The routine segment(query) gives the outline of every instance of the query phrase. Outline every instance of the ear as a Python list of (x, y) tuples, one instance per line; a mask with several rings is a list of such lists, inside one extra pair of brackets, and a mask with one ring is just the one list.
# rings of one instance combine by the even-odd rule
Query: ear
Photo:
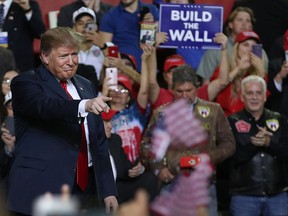
[(41, 56), (42, 62), (46, 65), (48, 65), (49, 61), (49, 55), (45, 54), (46, 53), (41, 53), (40, 58)]
[[(232, 28), (232, 23), (230, 21), (228, 24), (229, 29), (233, 29)], [(229, 31), (230, 31), (231, 30), (229, 30)]]

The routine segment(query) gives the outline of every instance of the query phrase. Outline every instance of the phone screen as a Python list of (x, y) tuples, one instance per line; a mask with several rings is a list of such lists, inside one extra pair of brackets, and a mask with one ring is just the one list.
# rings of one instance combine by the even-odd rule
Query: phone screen
[(96, 32), (97, 30), (97, 25), (94, 23), (87, 23), (85, 27), (85, 31), (88, 32)]
[(112, 47), (108, 47), (108, 55), (109, 57), (113, 57), (118, 58), (118, 52), (119, 54), (118, 46), (110, 46)]
[(107, 84), (109, 89), (115, 89), (117, 88), (118, 80), (118, 72), (117, 68), (106, 68), (105, 71), (107, 79)]
[(252, 47), (252, 52), (257, 56), (260, 58), (262, 58), (262, 44), (254, 44)]
[(15, 134), (14, 129), (14, 118), (12, 117), (7, 116), (4, 121), (5, 126), (9, 131), (11, 135), (14, 135)]

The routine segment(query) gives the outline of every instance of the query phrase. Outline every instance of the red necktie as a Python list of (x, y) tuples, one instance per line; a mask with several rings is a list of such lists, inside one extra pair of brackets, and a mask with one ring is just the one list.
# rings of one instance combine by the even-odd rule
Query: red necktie
[[(82, 133), (80, 149), (77, 162), (77, 177), (76, 179), (77, 183), (82, 190), (83, 191), (85, 191), (86, 188), (88, 183), (88, 163), (87, 144), (85, 132), (84, 123), (81, 124)], [(67, 81), (60, 81), (60, 84), (68, 96), (71, 100), (73, 99), (71, 95), (69, 93), (67, 89)]]

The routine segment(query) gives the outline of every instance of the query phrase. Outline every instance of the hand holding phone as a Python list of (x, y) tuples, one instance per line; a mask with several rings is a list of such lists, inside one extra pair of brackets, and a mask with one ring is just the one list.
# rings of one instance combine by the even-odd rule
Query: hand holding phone
[(105, 70), (107, 81), (107, 85), (109, 89), (117, 89), (118, 79), (117, 81), (118, 76), (118, 72), (117, 68), (113, 67), (111, 68), (106, 68)]
[(7, 116), (4, 121), (5, 128), (9, 130), (10, 134), (14, 136), (15, 133), (14, 128), (14, 118), (9, 116)]
[(97, 24), (95, 23), (87, 23), (85, 26), (85, 32), (88, 33), (92, 33), (97, 31)]
[(262, 58), (262, 44), (255, 44), (253, 45), (252, 46), (252, 53), (253, 53), (260, 58)]

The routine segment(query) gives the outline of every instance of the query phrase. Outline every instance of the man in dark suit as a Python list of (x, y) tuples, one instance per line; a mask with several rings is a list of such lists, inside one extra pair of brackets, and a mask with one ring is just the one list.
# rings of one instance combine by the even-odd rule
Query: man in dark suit
[(141, 43), (146, 44), (146, 42), (149, 43), (151, 42), (151, 32), (150, 31), (146, 31), (146, 34), (142, 36)]
[[(107, 211), (116, 210), (118, 203), (116, 199), (116, 189), (112, 171), (103, 123), (100, 113), (109, 109), (106, 103), (110, 98), (102, 96), (96, 97), (95, 89), (90, 81), (76, 74), (78, 64), (79, 36), (69, 28), (59, 27), (46, 31), (41, 38), (41, 48), (40, 53), (43, 64), (33, 73), (23, 73), (13, 80), (11, 86), (13, 97), (12, 101), (15, 121), (15, 129), (16, 141), (15, 158), (9, 174), (7, 199), (8, 209), (13, 212), (31, 215), (31, 206), (35, 197), (48, 191), (52, 193), (58, 193), (63, 184), (68, 184), (72, 190), (72, 194), (78, 196), (85, 209), (95, 205), (88, 203), (97, 196), (104, 202)], [(86, 167), (79, 164), (81, 157), (85, 157), (82, 163), (86, 163)], [(83, 179), (84, 175), (88, 178)]]
[(0, 6), (3, 2), (4, 6), (4, 23), (3, 28), (0, 32), (8, 32), (8, 49), (12, 50), (15, 58), (16, 63), (16, 67), (21, 71), (25, 71), (33, 68), (34, 64), (34, 57), (33, 42), (34, 38), (40, 38), (41, 34), (45, 31), (45, 27), (44, 23), (42, 19), (42, 15), (40, 10), (39, 5), (36, 1), (26, 0), (16, 3), (20, 0), (15, 1), (9, 0), (0, 0)]

